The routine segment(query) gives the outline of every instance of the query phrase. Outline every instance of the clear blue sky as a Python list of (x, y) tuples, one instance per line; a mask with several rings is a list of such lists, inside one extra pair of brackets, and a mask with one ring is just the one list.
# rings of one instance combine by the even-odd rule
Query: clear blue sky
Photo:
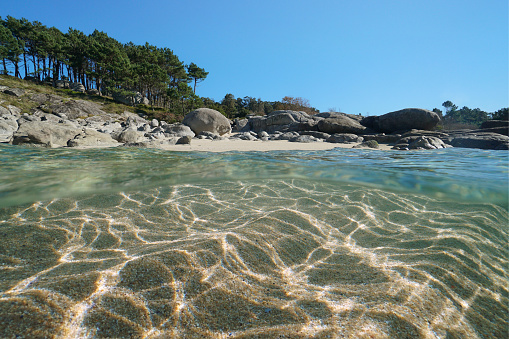
[(324, 112), (333, 107), (347, 113), (377, 115), (407, 107), (435, 108), (448, 99), (460, 107), (480, 108), (490, 112), (509, 106), (508, 90), (508, 0), (232, 0), (108, 1), (19, 0), (2, 2), (0, 15), (39, 21), (49, 27), (53, 26), (66, 33), (70, 26), (90, 35), (97, 28), (123, 43), (150, 44), (171, 49), (186, 64), (193, 62), (209, 72), (209, 76), (197, 89), (197, 94), (219, 101), (229, 92), (238, 97), (250, 96), (273, 102), (287, 95), (309, 99), (311, 105)]

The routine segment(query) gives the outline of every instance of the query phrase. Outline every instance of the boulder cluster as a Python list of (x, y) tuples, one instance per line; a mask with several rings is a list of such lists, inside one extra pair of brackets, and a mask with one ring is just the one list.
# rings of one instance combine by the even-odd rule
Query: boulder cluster
[(352, 144), (353, 147), (364, 147), (377, 148), (379, 143), (392, 144), (394, 149), (436, 149), (450, 147), (464, 147), (488, 149), (509, 149), (508, 122), (489, 121), (481, 130), (467, 130), (444, 133), (432, 131), (440, 119), (436, 113), (423, 109), (411, 108), (372, 117), (364, 117), (342, 113), (321, 113), (313, 115), (297, 111), (276, 111), (264, 116), (249, 116), (244, 119), (229, 120), (219, 112), (208, 108), (201, 108), (191, 112), (185, 117), (182, 123), (172, 124), (154, 119), (150, 121), (137, 114), (126, 111), (122, 114), (105, 113), (100, 104), (82, 100), (69, 100), (56, 95), (36, 93), (26, 93), (23, 89), (0, 87), (0, 92), (35, 102), (37, 107), (27, 113), (12, 105), (3, 106), (0, 101), (0, 142), (18, 145), (27, 145), (47, 147), (84, 147), (123, 146), (157, 147), (176, 144), (188, 144), (195, 138), (218, 140), (228, 138), (234, 140), (287, 140), (291, 142), (323, 142)]

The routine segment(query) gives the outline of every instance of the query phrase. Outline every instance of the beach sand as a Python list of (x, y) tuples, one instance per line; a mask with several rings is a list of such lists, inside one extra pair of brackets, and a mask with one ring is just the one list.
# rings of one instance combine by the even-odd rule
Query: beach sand
[[(222, 140), (196, 139), (192, 139), (191, 144), (185, 145), (165, 145), (160, 148), (171, 151), (191, 151), (214, 152), (220, 152), (239, 151), (243, 152), (258, 151), (287, 151), (300, 150), (309, 151), (328, 150), (336, 148), (351, 148), (359, 144), (330, 143), (326, 142), (301, 143), (297, 142), (290, 142), (286, 140), (257, 141), (241, 140), (232, 140), (228, 139)], [(380, 150), (390, 150), (392, 146), (385, 144), (380, 144)]]

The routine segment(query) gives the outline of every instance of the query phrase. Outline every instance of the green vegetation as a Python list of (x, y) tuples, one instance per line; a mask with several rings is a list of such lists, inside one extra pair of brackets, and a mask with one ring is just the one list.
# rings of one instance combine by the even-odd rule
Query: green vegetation
[(508, 108), (503, 108), (495, 112), (489, 113), (478, 108), (472, 109), (466, 106), (460, 109), (449, 100), (443, 103), (442, 105), (445, 111), (445, 116), (441, 110), (434, 107), (433, 111), (441, 117), (442, 123), (438, 127), (445, 130), (468, 129), (476, 129), (480, 127), (483, 122), (491, 119), (496, 120), (508, 120)]
[(277, 109), (300, 109), (312, 113), (317, 111), (305, 99), (286, 97), (280, 102), (267, 102), (249, 97), (235, 98), (228, 93), (220, 104), (209, 98), (200, 97), (196, 95), (197, 84), (205, 80), (209, 73), (192, 62), (186, 65), (169, 48), (161, 48), (149, 44), (137, 45), (130, 42), (124, 45), (103, 32), (97, 30), (88, 35), (71, 27), (66, 34), (53, 27), (49, 28), (37, 21), (31, 22), (24, 18), (18, 20), (8, 15), (6, 19), (0, 18), (0, 57), (2, 64), (0, 71), (6, 75), (11, 74), (15, 77), (28, 79), (56, 86), (61, 80), (76, 83), (81, 83), (86, 90), (95, 89), (104, 96), (122, 95), (133, 96), (138, 92), (149, 100), (149, 107), (145, 106), (137, 108), (143, 111), (148, 110), (160, 119), (171, 121), (179, 120), (190, 110), (202, 107), (208, 107), (220, 111), (229, 118), (240, 117), (250, 114), (265, 114)]

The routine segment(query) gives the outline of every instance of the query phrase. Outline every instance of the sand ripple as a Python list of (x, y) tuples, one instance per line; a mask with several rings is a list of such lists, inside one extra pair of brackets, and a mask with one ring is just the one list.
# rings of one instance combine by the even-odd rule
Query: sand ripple
[(196, 186), (184, 185), (129, 194), (99, 195), (82, 199), (64, 199), (0, 209), (0, 337), (34, 337), (83, 338), (120, 337), (127, 338), (272, 338), (280, 336), (288, 338), (505, 338), (508, 334), (507, 226), (509, 222), (507, 210), (491, 204), (462, 204), (339, 184), (322, 184), (314, 182), (269, 180), (261, 182), (226, 182)]

